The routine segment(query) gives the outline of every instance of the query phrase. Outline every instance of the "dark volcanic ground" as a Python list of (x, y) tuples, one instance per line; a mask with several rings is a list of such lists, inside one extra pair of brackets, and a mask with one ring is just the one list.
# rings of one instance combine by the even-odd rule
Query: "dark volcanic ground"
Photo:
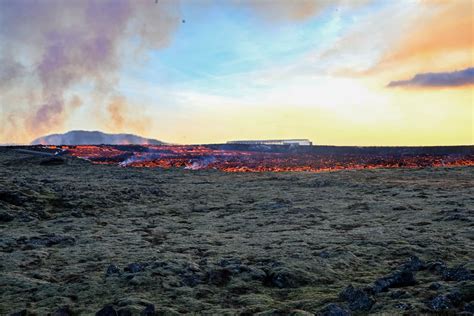
[(288, 315), (340, 315), (376, 313), (395, 314), (429, 312), (474, 312), (474, 216), (473, 167), (350, 171), (326, 173), (227, 173), (216, 171), (163, 170), (96, 165), (70, 158), (56, 160), (0, 147), (0, 315), (8, 314), (26, 309), (28, 313), (62, 315), (79, 314), (120, 315), (173, 315), (178, 313)]

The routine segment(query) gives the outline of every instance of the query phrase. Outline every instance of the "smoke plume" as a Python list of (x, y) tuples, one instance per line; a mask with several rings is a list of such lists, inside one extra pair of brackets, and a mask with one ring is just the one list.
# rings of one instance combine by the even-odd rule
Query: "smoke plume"
[[(17, 121), (21, 118), (23, 126), (33, 133), (41, 133), (61, 125), (68, 115), (82, 103), (77, 97), (68, 95), (80, 84), (90, 85), (96, 92), (106, 96), (112, 93), (117, 80), (117, 76), (128, 49), (138, 48), (158, 49), (167, 45), (180, 22), (179, 5), (177, 1), (160, 0), (157, 4), (154, 0), (94, 0), (74, 1), (52, 0), (45, 1), (23, 0), (2, 0), (0, 4), (0, 41), (5, 44), (0, 50), (0, 102), (3, 109), (1, 120), (4, 129), (14, 128), (6, 117), (15, 117)], [(22, 86), (22, 91), (18, 91), (14, 87), (20, 81)], [(15, 108), (11, 106), (12, 102), (19, 105)], [(116, 115), (112, 120), (118, 120)]]

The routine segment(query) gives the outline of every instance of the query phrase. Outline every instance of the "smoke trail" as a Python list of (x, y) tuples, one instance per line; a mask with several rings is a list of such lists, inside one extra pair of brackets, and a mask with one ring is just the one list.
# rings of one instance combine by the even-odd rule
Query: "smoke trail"
[[(7, 44), (0, 49), (0, 90), (2, 107), (11, 103), (26, 103), (21, 111), (12, 107), (8, 109), (15, 112), (16, 117), (23, 115), (23, 124), (33, 133), (39, 133), (61, 125), (73, 109), (77, 108), (78, 102), (67, 102), (71, 89), (81, 84), (91, 85), (100, 95), (108, 95), (114, 92), (117, 74), (122, 64), (124, 52), (133, 48), (132, 41), (138, 42), (133, 45), (153, 49), (158, 49), (168, 44), (172, 35), (180, 23), (179, 5), (177, 1), (160, 0), (159, 5), (151, 0), (95, 0), (73, 1), (52, 0), (44, 1), (22, 0), (2, 0), (0, 4), (0, 41)], [(19, 81), (21, 80), (22, 92), (3, 94)], [(32, 91), (34, 98), (27, 98), (27, 91)], [(2, 123), (9, 124), (5, 120), (6, 115), (2, 115)]]
[(213, 163), (217, 160), (216, 157), (212, 156), (205, 156), (198, 159), (196, 159), (190, 162), (191, 163), (184, 168), (184, 169), (193, 170), (198, 170), (207, 169), (211, 163)]

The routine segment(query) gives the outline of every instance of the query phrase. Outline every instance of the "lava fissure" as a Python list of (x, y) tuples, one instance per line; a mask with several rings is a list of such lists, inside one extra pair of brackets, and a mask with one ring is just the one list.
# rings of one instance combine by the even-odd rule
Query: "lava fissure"
[(347, 169), (404, 168), (413, 168), (459, 166), (474, 166), (474, 151), (472, 146), (463, 146), (454, 147), (449, 150), (445, 147), (427, 148), (408, 148), (400, 147), (399, 151), (392, 148), (371, 148), (347, 147), (343, 150), (336, 148), (329, 147), (325, 150), (315, 146), (313, 150), (289, 148), (281, 148), (260, 149), (251, 147), (243, 147), (233, 148), (228, 146), (204, 145), (187, 146), (153, 145), (80, 145), (78, 146), (45, 146), (41, 148), (54, 151), (59, 155), (68, 155), (88, 160), (97, 164), (113, 164), (125, 167), (141, 167), (182, 168), (191, 170), (214, 169), (229, 172), (280, 172), (303, 171), (312, 172), (331, 171)]

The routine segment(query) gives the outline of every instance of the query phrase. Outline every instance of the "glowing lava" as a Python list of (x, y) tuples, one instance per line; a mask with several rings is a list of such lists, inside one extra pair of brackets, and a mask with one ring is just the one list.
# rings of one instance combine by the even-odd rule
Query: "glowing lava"
[(97, 164), (114, 164), (126, 167), (141, 167), (182, 168), (194, 170), (207, 169), (214, 169), (229, 172), (284, 172), (307, 171), (311, 172), (332, 171), (346, 169), (403, 168), (441, 167), (452, 166), (474, 166), (474, 153), (471, 147), (459, 151), (449, 152), (442, 147), (426, 150), (421, 148), (397, 150), (392, 148), (367, 148), (349, 147), (341, 149), (336, 147), (322, 147), (314, 149), (283, 147), (262, 148), (246, 147), (232, 148), (232, 146), (181, 146), (129, 145), (82, 145), (80, 146), (49, 146), (45, 148), (58, 150), (58, 154), (69, 155), (89, 160)]

